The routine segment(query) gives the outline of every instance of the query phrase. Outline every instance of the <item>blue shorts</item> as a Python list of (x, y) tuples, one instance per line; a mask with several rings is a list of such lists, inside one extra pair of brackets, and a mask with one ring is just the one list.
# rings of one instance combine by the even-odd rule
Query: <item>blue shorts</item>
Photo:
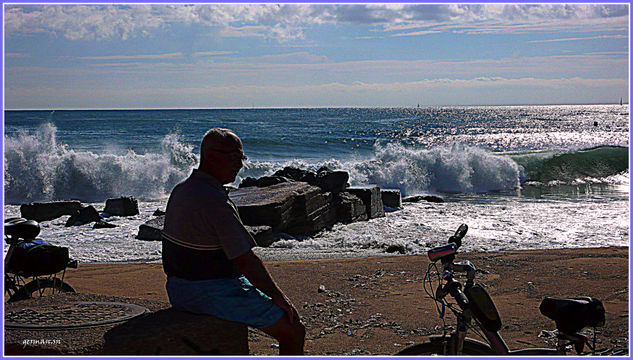
[(166, 288), (171, 305), (176, 309), (202, 314), (210, 314), (226, 320), (244, 323), (255, 328), (264, 328), (272, 325), (284, 315), (284, 311), (273, 302), (271, 298), (252, 285), (244, 275), (236, 278), (221, 278), (217, 279), (193, 281), (172, 277), (167, 278)]

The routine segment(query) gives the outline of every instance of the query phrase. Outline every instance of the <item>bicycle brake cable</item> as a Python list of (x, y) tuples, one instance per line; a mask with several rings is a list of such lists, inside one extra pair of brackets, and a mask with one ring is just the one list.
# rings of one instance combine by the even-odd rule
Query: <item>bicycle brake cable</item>
[[(438, 299), (433, 292), (433, 285), (432, 280), (430, 274), (433, 267), (438, 275), (438, 283), (441, 287), (441, 279), (436, 263), (433, 262), (429, 264), (427, 271), (425, 275), (424, 284), (424, 289), (428, 296), (435, 302), (435, 306), (439, 316), (445, 324), (444, 318), (445, 312), (445, 303), (443, 299)], [(441, 305), (441, 310), (438, 304), (439, 302)], [(426, 287), (428, 283), (428, 288)]]

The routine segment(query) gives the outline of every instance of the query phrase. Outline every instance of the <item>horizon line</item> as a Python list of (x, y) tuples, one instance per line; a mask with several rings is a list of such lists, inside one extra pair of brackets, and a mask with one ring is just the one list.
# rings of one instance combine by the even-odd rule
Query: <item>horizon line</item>
[[(617, 102), (612, 103), (545, 103), (531, 104), (527, 103), (523, 104), (465, 104), (457, 105), (453, 104), (437, 105), (390, 106), (352, 106), (348, 105), (342, 106), (274, 106), (252, 107), (240, 106), (242, 107), (187, 107), (180, 108), (176, 107), (154, 108), (145, 108), (141, 107), (137, 108), (50, 108), (46, 109), (38, 108), (26, 108), (4, 109), (4, 111), (132, 111), (137, 110), (141, 111), (162, 110), (235, 110), (297, 109), (311, 109), (352, 108), (366, 108), (370, 109), (393, 108), (426, 108), (449, 107), (473, 107), (484, 106), (488, 107), (537, 106), (550, 106), (607, 105), (621, 105)], [(622, 103), (622, 106), (629, 105), (629, 101)]]

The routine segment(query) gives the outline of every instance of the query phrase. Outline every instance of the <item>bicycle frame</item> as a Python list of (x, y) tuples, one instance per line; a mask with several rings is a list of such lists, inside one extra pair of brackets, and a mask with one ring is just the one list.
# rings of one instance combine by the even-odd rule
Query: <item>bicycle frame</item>
[[(556, 349), (546, 348), (533, 348), (510, 350), (508, 346), (497, 330), (501, 325), (500, 319), (494, 319), (494, 326), (481, 322), (473, 312), (468, 296), (462, 290), (462, 284), (454, 278), (454, 273), (466, 273), (466, 280), (464, 287), (467, 293), (473, 287), (476, 270), (473, 264), (468, 260), (457, 263), (453, 262), (458, 249), (461, 244), (461, 239), (466, 234), (467, 226), (462, 224), (455, 235), (451, 237), (450, 244), (429, 250), (429, 257), (433, 262), (429, 267), (425, 279), (425, 289), (431, 298), (438, 303), (442, 303), (442, 311), (438, 310), (443, 320), (444, 314), (444, 307), (448, 304), (443, 301), (448, 294), (452, 297), (460, 308), (461, 312), (448, 305), (449, 309), (454, 313), (457, 319), (457, 327), (448, 337), (446, 333), (441, 336), (431, 336), (429, 341), (442, 344), (446, 354), (451, 355), (457, 355), (462, 354), (467, 332), (471, 325), (473, 318), (486, 343), (472, 339), (468, 339), (470, 345), (477, 344), (483, 348), (489, 348), (494, 354), (503, 355), (566, 355), (568, 346), (573, 345), (577, 353), (581, 354), (586, 344), (594, 354), (596, 348), (590, 344), (587, 336), (576, 334), (566, 334), (559, 331)], [(426, 288), (427, 281), (431, 284), (430, 272), (432, 267), (437, 268), (435, 264), (436, 260), (441, 260), (443, 271), (437, 289), (433, 296)], [(496, 314), (496, 308), (493, 301), (487, 294), (489, 303)], [(474, 302), (475, 309), (481, 315), (481, 308)]]
[[(7, 236), (7, 243), (9, 243), (9, 249), (5, 261), (4, 286), (4, 291), (9, 297), (10, 301), (16, 299), (14, 298), (27, 284), (26, 278), (22, 272), (11, 273), (7, 272), (7, 265), (13, 253), (13, 249), (17, 241)], [(54, 273), (46, 275), (40, 275), (32, 276), (31, 282), (36, 281), (39, 289), (39, 281), (43, 279), (54, 279), (51, 295), (63, 291), (62, 288), (68, 284), (64, 284), (65, 271), (68, 267), (77, 268), (77, 260), (69, 259), (67, 264), (61, 271), (61, 276), (58, 277), (58, 273)], [(56, 287), (58, 283), (60, 287)], [(19, 295), (18, 298), (22, 299)]]

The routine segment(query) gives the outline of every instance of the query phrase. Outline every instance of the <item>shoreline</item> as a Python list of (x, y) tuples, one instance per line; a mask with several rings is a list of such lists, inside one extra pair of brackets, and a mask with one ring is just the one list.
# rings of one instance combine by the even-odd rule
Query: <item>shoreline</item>
[[(307, 327), (306, 347), (307, 355), (385, 355), (394, 354), (408, 344), (423, 341), (431, 334), (436, 334), (441, 323), (433, 304), (424, 291), (422, 281), (429, 262), (426, 254), (334, 259), (290, 260), (266, 261), (266, 267), (280, 287), (295, 305)], [(629, 318), (629, 247), (517, 250), (459, 253), (455, 261), (469, 260), (478, 268), (476, 280), (486, 285), (500, 313), (504, 326), (500, 332), (511, 349), (530, 347), (547, 347), (551, 339), (539, 336), (543, 330), (550, 331), (555, 328), (554, 322), (539, 313), (538, 306), (545, 296), (561, 297), (590, 296), (600, 299), (606, 308), (606, 325), (597, 331), (598, 345), (628, 350)], [(68, 269), (65, 280), (80, 293), (125, 297), (164, 302), (168, 301), (164, 286), (166, 279), (160, 263), (144, 263), (118, 264), (79, 264), (79, 269)], [(277, 355), (274, 339), (252, 328), (249, 332), (250, 355)], [(449, 313), (446, 324), (455, 325)], [(587, 328), (584, 333), (592, 334), (591, 328)]]
[[(359, 254), (349, 251), (342, 250), (341, 252), (336, 253), (337, 251), (317, 253), (320, 257), (302, 257), (303, 253), (311, 250), (302, 251), (298, 254), (289, 249), (279, 248), (266, 248), (256, 247), (254, 251), (260, 256), (265, 263), (301, 261), (335, 260), (354, 259), (404, 257), (410, 256), (411, 257), (422, 256), (426, 257), (426, 253), (414, 254), (399, 254), (382, 252)], [(544, 251), (567, 250), (581, 250), (616, 249), (629, 249), (629, 246), (605, 246), (601, 247), (546, 248), (532, 249), (515, 249), (482, 251), (472, 251), (458, 252), (462, 257), (471, 254), (489, 254), (509, 252), (523, 252)], [(143, 260), (135, 261), (105, 262), (84, 262), (78, 264), (82, 265), (115, 265), (138, 264), (162, 264), (162, 260), (159, 259), (150, 261)], [(288, 251), (290, 253), (277, 259), (272, 254), (265, 254), (271, 250), (282, 252)], [(292, 258), (293, 256), (298, 258)]]

